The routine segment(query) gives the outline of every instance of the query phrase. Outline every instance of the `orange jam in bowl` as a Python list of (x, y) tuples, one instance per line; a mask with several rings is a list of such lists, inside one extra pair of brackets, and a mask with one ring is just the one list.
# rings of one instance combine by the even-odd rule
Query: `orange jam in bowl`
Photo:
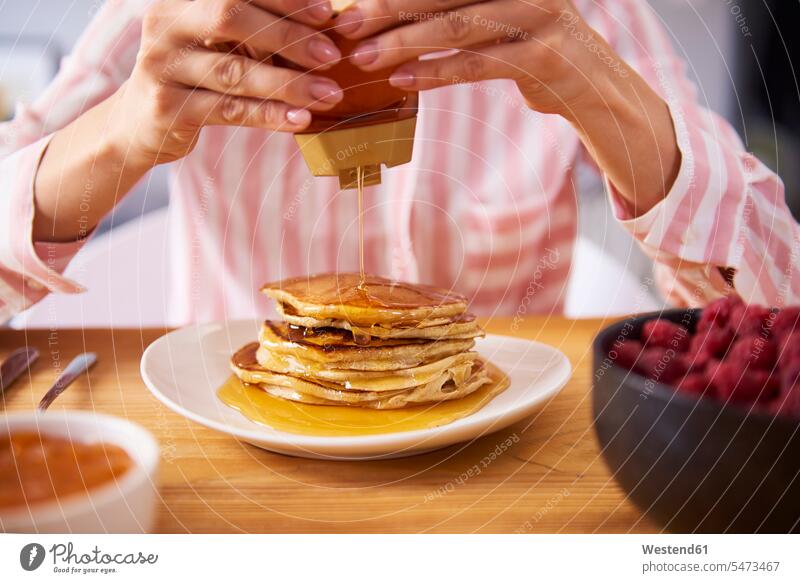
[(84, 442), (29, 429), (20, 429), (0, 435), (0, 513), (75, 496), (88, 494), (91, 490), (113, 483), (124, 475), (135, 464), (127, 452), (117, 445), (104, 442)]

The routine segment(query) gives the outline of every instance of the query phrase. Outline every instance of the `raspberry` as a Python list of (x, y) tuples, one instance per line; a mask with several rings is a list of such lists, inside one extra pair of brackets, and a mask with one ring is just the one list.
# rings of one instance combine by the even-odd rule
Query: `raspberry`
[(702, 395), (707, 391), (705, 390), (711, 388), (705, 377), (702, 373), (689, 373), (678, 383), (677, 388), (678, 390), (685, 393), (695, 395)]
[(782, 367), (788, 362), (800, 359), (800, 332), (794, 332), (783, 337), (778, 350), (778, 360)]
[(765, 399), (769, 399), (776, 396), (780, 393), (781, 386), (780, 379), (779, 375), (774, 371), (770, 371), (767, 382), (765, 394), (763, 395), (761, 401)]
[(726, 360), (730, 360), (743, 366), (749, 363), (751, 367), (763, 369), (770, 369), (775, 363), (777, 352), (776, 344), (759, 336), (749, 336), (736, 340), (726, 355)]
[(730, 315), (731, 309), (735, 306), (742, 303), (741, 299), (735, 296), (731, 296), (723, 298), (717, 299), (706, 306), (703, 310), (697, 324), (697, 332), (703, 332), (713, 328), (722, 327), (727, 325)]
[(615, 343), (611, 354), (615, 359), (616, 364), (630, 370), (634, 370), (636, 362), (640, 355), (643, 349), (643, 345), (639, 341), (633, 340), (626, 340), (624, 341)]
[(680, 352), (684, 352), (689, 349), (690, 337), (687, 329), (671, 321), (662, 319), (654, 319), (644, 323), (641, 336), (643, 341), (649, 346), (654, 346), (673, 349)]
[(723, 357), (734, 339), (734, 334), (729, 328), (714, 328), (692, 337), (690, 343), (690, 353), (700, 360), (705, 362), (710, 358)]
[(773, 335), (781, 337), (791, 334), (795, 332), (800, 332), (800, 306), (788, 307), (778, 312), (774, 318), (772, 325), (772, 331)]
[(689, 352), (685, 356), (688, 366), (694, 371), (701, 371), (705, 369), (714, 356), (711, 352), (699, 337), (695, 336), (691, 340)]
[(722, 363), (722, 361), (717, 359), (710, 358), (705, 369), (705, 373), (704, 377), (709, 384), (713, 385), (716, 374), (716, 370)]
[(651, 347), (643, 350), (636, 365), (636, 370), (642, 375), (659, 382), (670, 384), (685, 375), (688, 367), (681, 356), (673, 350), (666, 349), (659, 347)]
[(767, 400), (773, 396), (777, 386), (775, 380), (771, 378), (770, 373), (764, 370), (750, 369), (745, 370), (739, 363), (722, 362), (715, 368), (715, 372), (711, 381), (720, 400), (742, 403), (753, 403), (759, 400)]
[(784, 392), (788, 391), (797, 386), (800, 385), (800, 358), (796, 358), (788, 361), (780, 367), (780, 381), (781, 387)]
[(755, 305), (748, 305), (742, 303), (732, 307), (728, 323), (728, 327), (732, 329), (734, 333), (741, 336), (760, 335), (768, 334), (770, 329), (766, 324), (771, 312), (767, 307)]
[(712, 358), (709, 354), (705, 353), (699, 355), (694, 353), (685, 353), (683, 358), (689, 372), (696, 373), (702, 373), (705, 371), (706, 367)]

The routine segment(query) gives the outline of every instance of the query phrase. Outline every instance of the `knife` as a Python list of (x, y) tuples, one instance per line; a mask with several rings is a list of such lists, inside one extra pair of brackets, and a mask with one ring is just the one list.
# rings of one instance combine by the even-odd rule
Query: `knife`
[(77, 378), (95, 364), (97, 357), (95, 353), (82, 353), (73, 359), (67, 366), (39, 403), (38, 408), (41, 411), (46, 410), (59, 395)]
[(23, 347), (14, 351), (5, 359), (0, 367), (0, 394), (3, 394), (8, 387), (33, 365), (39, 356), (39, 352), (36, 348), (30, 347)]

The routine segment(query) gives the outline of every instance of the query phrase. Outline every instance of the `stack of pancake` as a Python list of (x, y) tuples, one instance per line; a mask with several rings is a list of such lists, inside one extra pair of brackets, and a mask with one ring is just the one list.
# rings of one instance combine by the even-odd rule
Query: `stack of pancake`
[(466, 313), (466, 298), (450, 291), (423, 285), (400, 283), (374, 276), (362, 279), (356, 274), (323, 274), (286, 280), (263, 286), (262, 291), (275, 300), (283, 321), (265, 321), (261, 327), (259, 341), (242, 347), (231, 359), (232, 370), (244, 383), (257, 386), (273, 396), (308, 404), (350, 406), (377, 409), (394, 409), (461, 398), (490, 383), (506, 383), (504, 374), (474, 352), (475, 338), (484, 335), (474, 316)]

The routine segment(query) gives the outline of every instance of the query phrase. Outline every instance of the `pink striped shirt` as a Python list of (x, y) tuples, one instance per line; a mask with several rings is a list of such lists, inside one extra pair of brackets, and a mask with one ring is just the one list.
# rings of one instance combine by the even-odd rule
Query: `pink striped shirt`
[[(469, 295), (474, 311), (487, 315), (559, 311), (562, 307), (576, 233), (577, 203), (573, 169), (588, 158), (571, 126), (559, 117), (539, 114), (527, 108), (512, 81), (498, 81), (442, 88), (422, 94), (414, 158), (408, 165), (385, 171), (383, 184), (366, 191), (366, 267), (371, 272), (450, 287)], [(576, 2), (584, 17), (669, 103), (683, 157), (678, 179), (664, 200), (642, 216), (632, 217), (608, 180), (605, 186), (617, 217), (653, 259), (660, 289), (676, 305), (701, 305), (724, 292), (727, 286), (719, 268), (733, 268), (736, 291), (746, 299), (776, 305), (800, 301), (800, 279), (795, 273), (800, 232), (785, 203), (782, 181), (748, 152), (727, 122), (698, 104), (696, 93), (658, 20), (644, 0), (585, 0)], [(352, 191), (339, 191), (335, 179), (311, 177), (291, 135), (244, 128), (206, 127), (195, 150), (172, 167), (169, 231), (171, 315), (174, 323), (244, 317), (265, 313), (267, 307), (257, 290), (262, 282), (308, 273), (358, 269), (356, 196)], [(115, 91), (131, 72), (138, 49), (145, 0), (107, 0), (45, 93), (32, 105), (19, 107), (15, 120), (0, 125), (0, 316), (8, 317), (51, 293), (77, 293), (82, 288), (60, 274), (82, 243), (48, 244), (32, 242), (33, 184), (38, 163), (52, 133)]]

